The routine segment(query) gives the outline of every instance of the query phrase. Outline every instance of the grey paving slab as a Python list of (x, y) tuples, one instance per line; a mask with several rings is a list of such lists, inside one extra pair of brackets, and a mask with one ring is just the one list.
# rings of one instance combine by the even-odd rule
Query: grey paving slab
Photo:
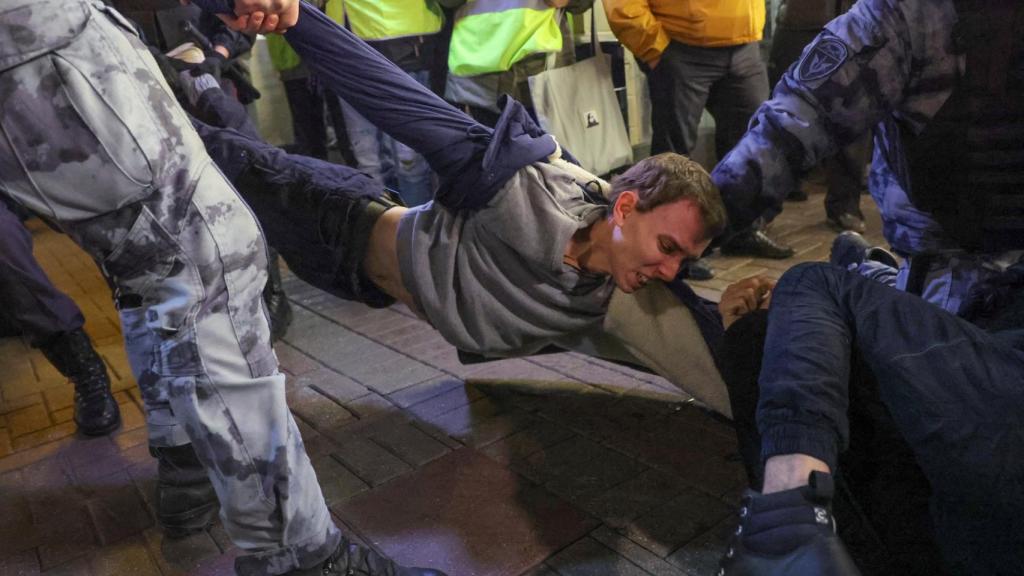
[(657, 508), (631, 521), (618, 530), (630, 539), (660, 557), (664, 558), (687, 543), (716, 526), (733, 512), (732, 508), (716, 498), (689, 488), (674, 498), (665, 502)]
[(362, 480), (372, 486), (377, 486), (409, 471), (413, 468), (380, 445), (370, 440), (361, 438), (351, 438), (337, 446), (333, 455), (344, 464)]
[(382, 427), (371, 435), (372, 439), (386, 449), (414, 467), (418, 467), (443, 456), (450, 451), (449, 447), (435, 439), (428, 434), (411, 423), (410, 422), (392, 422), (387, 426)]
[(591, 538), (584, 538), (558, 553), (546, 561), (560, 576), (649, 576), (648, 572), (627, 558), (621, 555), (614, 550)]
[[(654, 576), (689, 576), (680, 567), (666, 561), (613, 530), (604, 525), (591, 532), (590, 537), (632, 562), (648, 573)], [(710, 576), (713, 572), (699, 572), (704, 576)]]

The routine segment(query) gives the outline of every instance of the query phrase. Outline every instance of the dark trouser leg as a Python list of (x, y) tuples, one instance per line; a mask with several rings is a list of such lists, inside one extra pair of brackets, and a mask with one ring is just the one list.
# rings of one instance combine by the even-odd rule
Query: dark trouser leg
[(330, 91), (325, 99), (329, 117), (335, 132), (335, 136), (337, 140), (337, 148), (345, 164), (349, 166), (355, 166), (357, 162), (349, 136), (339, 97)]
[(769, 97), (769, 89), (766, 69), (761, 57), (757, 43), (750, 43), (730, 50), (727, 70), (723, 71), (722, 77), (715, 81), (711, 88), (707, 101), (708, 107), (716, 122), (715, 146), (718, 158), (722, 158), (739, 140), (745, 134), (751, 117), (757, 109)]
[(907, 442), (932, 487), (932, 513), (942, 552), (953, 571), (974, 574), (1007, 574), (1007, 567), (1024, 565), (1024, 402), (1024, 343), (1012, 333), (987, 333), (913, 296), (827, 265), (805, 263), (789, 271), (775, 288), (760, 384), (758, 423), (763, 439), (763, 457), (795, 453), (812, 455), (835, 467), (837, 451), (849, 444), (848, 389), (852, 352), (855, 348), (879, 384), (879, 394), (903, 439)]
[[(928, 499), (930, 489), (906, 443), (895, 429), (891, 418), (878, 396), (877, 384), (861, 363), (855, 363), (856, 370), (851, 374), (850, 449), (841, 456), (836, 478), (837, 493), (833, 503), (839, 534), (864, 575), (906, 574), (935, 575), (944, 573), (928, 514)], [(761, 439), (756, 427), (757, 383), (767, 331), (767, 312), (757, 311), (740, 319), (727, 331), (723, 340), (721, 372), (728, 389), (740, 451), (753, 489), (760, 492), (764, 465), (761, 459)]]
[(826, 167), (828, 187), (825, 199), (825, 208), (827, 217), (836, 219), (843, 214), (851, 214), (864, 219), (859, 206), (861, 193), (865, 186), (864, 181), (864, 170), (869, 157), (870, 148), (870, 139), (864, 136), (860, 140), (841, 149), (832, 157), (826, 161)]
[(687, 46), (672, 41), (665, 50), (657, 67), (649, 71), (648, 77), (652, 109), (652, 136), (651, 153), (674, 152), (681, 154), (689, 154), (696, 144), (699, 123), (708, 95), (709, 87), (724, 71), (714, 60), (704, 61), (706, 54), (715, 55), (713, 50)]
[(82, 328), (84, 321), (81, 311), (73, 301), (53, 285), (33, 256), (31, 235), (17, 216), (10, 211), (4, 202), (0, 202), (0, 301), (4, 302), (5, 311), (19, 328), (30, 336), (33, 345), (38, 347), (65, 333), (69, 333)]
[(313, 157), (323, 160), (327, 159), (326, 134), (324, 111), (324, 99), (310, 88), (308, 77), (288, 80), (284, 82), (285, 92), (292, 118), (292, 122), (295, 144), (295, 153)]

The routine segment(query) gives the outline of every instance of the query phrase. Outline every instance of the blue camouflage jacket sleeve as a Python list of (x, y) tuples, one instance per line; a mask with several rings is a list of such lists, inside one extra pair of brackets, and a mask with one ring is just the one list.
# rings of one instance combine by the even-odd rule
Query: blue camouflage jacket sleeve
[(800, 60), (791, 67), (775, 87), (771, 98), (761, 106), (752, 118), (748, 131), (736, 146), (714, 169), (711, 177), (722, 193), (734, 231), (742, 229), (761, 217), (770, 220), (780, 212), (785, 195), (795, 186), (802, 175), (843, 146), (852, 142), (899, 105), (911, 75), (911, 48), (907, 22), (899, 0), (862, 0), (847, 13), (829, 23), (826, 28), (805, 50)]

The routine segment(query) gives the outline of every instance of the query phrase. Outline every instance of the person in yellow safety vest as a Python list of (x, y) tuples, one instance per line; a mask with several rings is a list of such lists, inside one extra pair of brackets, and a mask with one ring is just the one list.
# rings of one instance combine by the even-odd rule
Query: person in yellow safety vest
[[(436, 36), (444, 24), (443, 10), (434, 0), (327, 0), (325, 10), (327, 15), (350, 30), (423, 85), (430, 87), (430, 70), (436, 43)], [(410, 148), (390, 138), (342, 101), (342, 106), (349, 137), (358, 168), (398, 191), (403, 201), (411, 207), (433, 199), (433, 177), (426, 160)]]
[(325, 104), (338, 142), (337, 147), (345, 164), (355, 165), (356, 161), (350, 146), (343, 114), (337, 98), (325, 95), (311, 79), (309, 70), (280, 34), (266, 35), (267, 49), (273, 66), (278, 73), (283, 84), (287, 101), (291, 115), (294, 141), (292, 145), (286, 147), (291, 152), (324, 160), (328, 160), (328, 140), (325, 119)]
[[(603, 0), (610, 27), (621, 43), (635, 55), (647, 75), (652, 109), (652, 154), (669, 151), (689, 155), (695, 147), (702, 112), (706, 107), (716, 121), (715, 148), (720, 160), (746, 131), (750, 117), (770, 95), (766, 69), (758, 49), (766, 19), (763, 0)], [(735, 232), (722, 246), (723, 253), (741, 254), (782, 260), (793, 255), (793, 249), (773, 241), (757, 227)], [(709, 278), (713, 273), (706, 263), (700, 262), (690, 268), (692, 278)]]
[(595, 0), (464, 0), (438, 0), (445, 8), (457, 8), (448, 57), (448, 73), (444, 98), (461, 106), (479, 122), (493, 127), (499, 116), (497, 101), (500, 94), (510, 94), (532, 112), (528, 83), (528, 77), (539, 73), (545, 69), (547, 54), (557, 53), (555, 67), (575, 63), (575, 52), (568, 21), (561, 11), (579, 15), (592, 7)]

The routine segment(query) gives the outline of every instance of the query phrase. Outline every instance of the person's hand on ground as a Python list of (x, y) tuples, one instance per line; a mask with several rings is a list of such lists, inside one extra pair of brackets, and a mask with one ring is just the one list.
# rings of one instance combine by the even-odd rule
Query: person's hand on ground
[(732, 284), (723, 292), (719, 305), (719, 310), (726, 329), (739, 318), (757, 309), (767, 309), (770, 303), (771, 293), (776, 283), (773, 279), (762, 276), (753, 276)]

